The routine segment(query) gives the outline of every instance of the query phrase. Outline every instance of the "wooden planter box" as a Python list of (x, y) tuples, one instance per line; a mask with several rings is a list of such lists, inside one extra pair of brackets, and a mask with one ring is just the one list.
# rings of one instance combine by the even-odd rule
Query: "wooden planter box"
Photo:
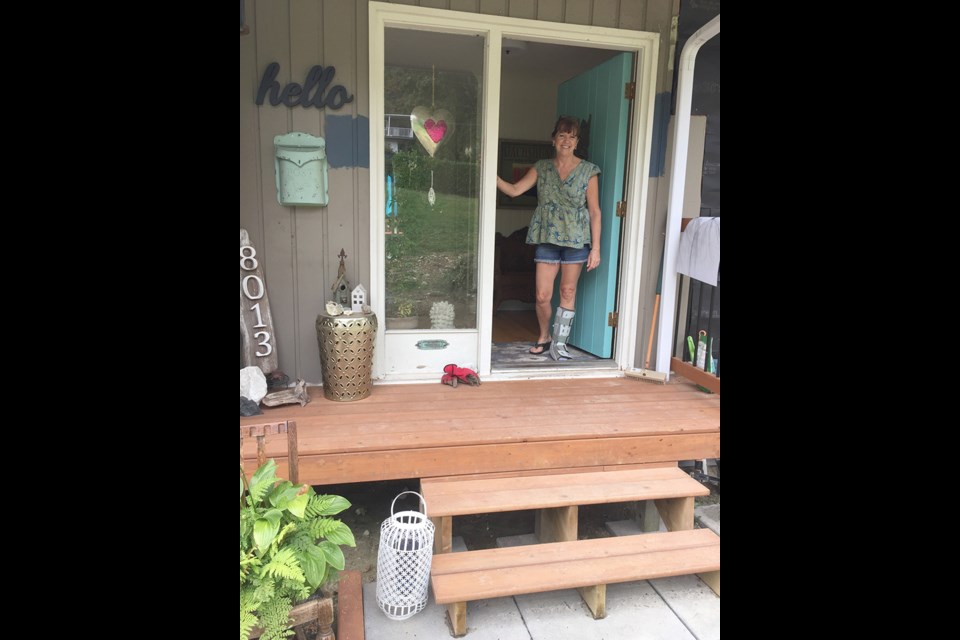
[[(317, 640), (335, 640), (332, 628), (334, 619), (333, 606), (333, 601), (331, 597), (324, 597), (304, 602), (294, 606), (289, 615), (294, 627), (314, 620), (318, 621), (319, 631)], [(250, 635), (251, 640), (258, 638), (262, 635), (263, 629), (255, 626)]]
[[(294, 627), (314, 620), (318, 622), (319, 631), (316, 640), (364, 640), (365, 633), (363, 617), (363, 597), (360, 571), (341, 571), (339, 575), (337, 623), (336, 637), (332, 627), (334, 618), (332, 597), (323, 597), (301, 603), (292, 608), (290, 615)], [(262, 629), (255, 626), (250, 635), (251, 640), (262, 636)], [(302, 637), (298, 632), (297, 638)]]

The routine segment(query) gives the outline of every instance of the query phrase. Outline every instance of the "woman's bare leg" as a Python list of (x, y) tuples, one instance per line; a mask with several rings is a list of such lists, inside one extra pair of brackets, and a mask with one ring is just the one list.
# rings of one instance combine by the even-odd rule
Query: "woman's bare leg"
[[(536, 311), (539, 327), (538, 343), (547, 343), (550, 339), (550, 324), (552, 316), (552, 309), (551, 305), (554, 285), (557, 274), (560, 270), (560, 264), (536, 262)], [(538, 351), (532, 353), (542, 353), (542, 348)]]
[(560, 306), (568, 309), (572, 311), (575, 310), (575, 302), (577, 285), (583, 266), (582, 264), (562, 264), (561, 269), (560, 298)]

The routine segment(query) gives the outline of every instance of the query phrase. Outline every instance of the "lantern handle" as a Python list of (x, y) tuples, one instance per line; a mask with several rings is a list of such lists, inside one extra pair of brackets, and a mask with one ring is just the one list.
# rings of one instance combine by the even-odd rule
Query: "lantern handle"
[(405, 494), (413, 494), (418, 496), (423, 507), (423, 513), (426, 518), (427, 512), (427, 505), (425, 500), (422, 495), (414, 491), (407, 490), (400, 493), (394, 498), (391, 504), (391, 517), (395, 516), (394, 515), (394, 506), (397, 499), (401, 496)]

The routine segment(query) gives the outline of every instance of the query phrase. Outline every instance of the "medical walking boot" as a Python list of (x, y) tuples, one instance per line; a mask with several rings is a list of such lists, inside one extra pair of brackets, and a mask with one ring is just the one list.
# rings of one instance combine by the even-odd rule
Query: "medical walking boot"
[(573, 359), (566, 347), (566, 342), (571, 330), (575, 314), (574, 310), (558, 307), (556, 312), (552, 338), (552, 343), (550, 347), (550, 355), (555, 361)]

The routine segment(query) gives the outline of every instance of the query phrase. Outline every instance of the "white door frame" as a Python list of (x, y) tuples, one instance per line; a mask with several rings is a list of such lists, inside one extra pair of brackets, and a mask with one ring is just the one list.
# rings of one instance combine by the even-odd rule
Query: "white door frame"
[[(637, 61), (637, 90), (631, 114), (630, 161), (626, 175), (627, 212), (622, 231), (624, 235), (617, 295), (619, 319), (613, 357), (619, 369), (633, 369), (636, 356), (641, 260), (647, 201), (659, 38), (657, 33), (558, 23), (375, 2), (369, 2), (369, 41), (370, 245), (370, 303), (380, 320), (377, 341), (383, 346), (385, 337), (384, 260), (385, 209), (383, 124), (384, 30), (389, 27), (480, 35), (486, 38), (482, 100), (481, 195), (478, 289), (478, 374), (491, 378), (491, 358), (493, 286), (492, 268), (496, 215), (496, 186), (501, 69), (501, 42), (503, 38), (633, 52)], [(384, 379), (385, 356), (383, 348), (374, 350), (373, 378)], [(423, 373), (422, 379), (436, 381), (437, 371)], [(531, 369), (525, 377), (537, 377), (539, 373)], [(544, 371), (544, 376), (556, 375), (556, 371)]]

